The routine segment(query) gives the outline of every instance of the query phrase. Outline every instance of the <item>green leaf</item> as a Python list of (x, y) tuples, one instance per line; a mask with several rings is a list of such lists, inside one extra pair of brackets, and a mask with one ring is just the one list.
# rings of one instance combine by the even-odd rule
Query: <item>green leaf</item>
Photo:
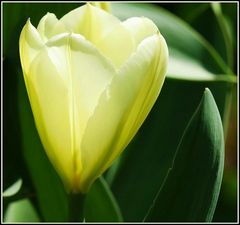
[(168, 70), (167, 75), (168, 78), (182, 80), (203, 81), (218, 81), (220, 80), (228, 82), (234, 83), (238, 82), (235, 75), (230, 75), (226, 76), (225, 74), (219, 74), (217, 75), (209, 71), (205, 68), (202, 65), (199, 61), (186, 55), (187, 54), (178, 51), (178, 50), (171, 48), (169, 48), (169, 52), (170, 54)]
[(37, 214), (34, 208), (31, 203), (28, 199), (22, 199), (24, 200), (17, 201), (10, 204), (4, 216), (4, 222), (10, 223), (15, 222), (15, 223), (20, 222), (39, 222), (39, 219)]
[(85, 208), (85, 221), (88, 222), (121, 222), (122, 218), (120, 210), (118, 205), (108, 185), (104, 179), (104, 178), (100, 177), (94, 184), (91, 188), (90, 191), (87, 196)]
[(206, 89), (202, 99), (198, 107), (186, 129), (180, 143), (172, 166), (169, 170), (168, 174), (160, 190), (155, 199), (145, 220), (147, 221), (190, 222), (209, 222), (212, 220), (220, 191), (224, 166), (224, 138), (222, 124), (218, 109), (210, 90)]
[(4, 198), (11, 197), (17, 194), (20, 190), (22, 186), (22, 179), (18, 179), (15, 183), (4, 191), (2, 195)]

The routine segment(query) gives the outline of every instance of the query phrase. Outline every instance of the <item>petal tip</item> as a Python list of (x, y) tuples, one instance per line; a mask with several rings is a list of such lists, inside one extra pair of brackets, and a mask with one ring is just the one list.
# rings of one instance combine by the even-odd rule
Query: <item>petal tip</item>
[(28, 26), (32, 26), (30, 16), (27, 20), (26, 25)]

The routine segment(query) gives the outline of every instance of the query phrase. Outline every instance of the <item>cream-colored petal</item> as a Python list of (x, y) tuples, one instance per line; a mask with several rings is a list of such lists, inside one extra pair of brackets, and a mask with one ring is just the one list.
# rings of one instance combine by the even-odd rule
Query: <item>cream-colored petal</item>
[(33, 62), (28, 75), (29, 93), (30, 101), (36, 125), (43, 145), (48, 156), (64, 182), (67, 190), (71, 189), (73, 184), (74, 176), (73, 158), (71, 152), (71, 133), (69, 105), (69, 93), (67, 85), (59, 77), (59, 73), (48, 54), (47, 50), (43, 50), (36, 58)]
[(58, 21), (58, 20), (55, 15), (56, 14), (51, 13), (47, 13), (40, 21), (38, 25), (37, 29), (43, 40), (45, 42), (50, 38), (52, 37), (52, 31)]
[[(127, 142), (126, 141), (124, 149), (128, 144), (129, 142), (134, 136), (144, 121), (150, 111), (156, 100), (160, 92), (165, 79), (165, 76), (167, 71), (169, 54), (167, 45), (165, 39), (159, 34), (155, 35), (157, 44), (156, 43), (156, 48), (158, 48), (158, 55), (156, 52), (155, 59), (150, 66), (146, 76), (147, 80), (145, 84), (145, 88), (144, 86), (139, 93), (137, 99), (136, 97), (135, 105), (132, 110), (132, 114), (130, 114), (126, 127), (126, 130), (130, 130), (128, 138), (126, 138)], [(149, 43), (150, 48), (151, 37), (145, 40)], [(137, 111), (133, 111), (139, 109), (140, 109), (137, 117), (135, 116)], [(134, 69), (130, 66), (131, 67), (126, 69), (130, 71)], [(154, 46), (151, 46), (153, 51)], [(147, 47), (147, 43), (146, 44)]]
[(106, 57), (112, 62), (117, 69), (119, 69), (126, 61), (129, 57), (136, 49), (136, 45), (133, 38), (131, 33), (120, 23), (121, 24), (116, 25), (112, 30), (100, 39), (98, 40), (94, 43), (96, 46), (102, 53)]
[(117, 18), (103, 10), (97, 7), (95, 7), (90, 4), (86, 4), (86, 5), (80, 7), (76, 9), (71, 11), (59, 20), (63, 22), (70, 31), (83, 35), (86, 39), (94, 43), (99, 39), (100, 39), (113, 29), (113, 28), (121, 23)]
[(105, 57), (112, 61), (116, 68), (119, 68), (126, 60), (131, 54), (131, 53), (135, 51), (136, 47), (134, 40), (131, 33), (117, 18), (101, 9), (90, 4), (87, 4), (70, 12), (66, 15), (60, 20), (71, 31), (82, 35), (99, 49)]
[(42, 38), (44, 42), (46, 42), (55, 35), (69, 32), (69, 31), (63, 23), (57, 19), (57, 17), (52, 13), (47, 13), (40, 21), (38, 25), (37, 29)]
[(20, 37), (19, 44), (20, 58), (23, 71), (25, 79), (26, 81), (26, 76), (28, 76), (28, 71), (32, 61), (37, 55), (40, 51), (44, 45), (40, 36), (38, 32), (35, 27), (31, 24), (30, 20), (28, 20), (26, 24), (23, 28)]
[(82, 145), (82, 152), (83, 172), (81, 178), (81, 182), (86, 192), (92, 181), (107, 169), (115, 158), (121, 153), (136, 133), (151, 109), (161, 89), (165, 76), (168, 58), (168, 53), (166, 44), (163, 38), (159, 33), (143, 41), (139, 46), (135, 54), (130, 57), (127, 63), (121, 70), (119, 75), (114, 78), (111, 84), (101, 97), (98, 105), (93, 115), (89, 120), (83, 140)]
[(81, 147), (80, 147), (82, 136), (88, 120), (94, 111), (100, 96), (115, 75), (115, 69), (99, 52), (95, 47), (81, 36), (74, 34), (62, 34), (52, 38), (47, 42), (45, 50), (35, 59), (31, 68), (29, 78), (31, 103), (40, 136), (49, 157), (55, 167), (67, 186), (67, 189), (76, 192), (82, 189), (79, 182), (82, 170), (81, 153)]
[(77, 34), (63, 34), (52, 39), (47, 43), (49, 56), (51, 60), (55, 65), (61, 77), (68, 85), (71, 89), (71, 93), (74, 100), (75, 109), (78, 119), (80, 129), (76, 129), (77, 136), (81, 137), (89, 117), (92, 115), (97, 104), (100, 96), (107, 86), (111, 81), (113, 76), (115, 76), (116, 72), (112, 64), (104, 58), (96, 48), (82, 36)]
[(159, 31), (157, 27), (150, 19), (143, 17), (133, 17), (124, 21), (122, 24), (132, 35), (135, 41), (136, 46), (137, 46), (146, 38), (153, 35), (158, 33)]

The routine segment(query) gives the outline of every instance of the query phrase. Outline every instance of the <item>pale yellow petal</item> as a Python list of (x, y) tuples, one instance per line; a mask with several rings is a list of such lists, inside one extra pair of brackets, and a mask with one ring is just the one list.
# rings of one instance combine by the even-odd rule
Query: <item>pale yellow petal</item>
[(111, 84), (101, 97), (97, 108), (88, 123), (85, 134), (83, 138), (82, 149), (82, 160), (83, 164), (82, 183), (86, 191), (92, 181), (107, 169), (115, 158), (120, 154), (136, 133), (151, 109), (159, 93), (164, 80), (167, 66), (168, 53), (165, 41), (159, 33), (148, 38), (141, 43), (135, 54), (131, 56), (127, 63), (121, 70), (119, 75), (114, 78)]
[(49, 39), (58, 34), (70, 32), (62, 22), (58, 20), (54, 13), (47, 13), (40, 21), (38, 25), (37, 29), (42, 38), (44, 42), (47, 42)]
[(71, 189), (72, 183), (74, 177), (73, 158), (71, 152), (71, 128), (70, 123), (69, 100), (69, 93), (67, 85), (60, 79), (59, 73), (48, 54), (47, 50), (43, 50), (37, 57), (30, 68), (28, 79), (30, 101), (36, 125), (43, 145), (50, 160), (60, 175), (65, 184), (67, 189)]
[[(154, 104), (160, 92), (165, 79), (165, 76), (167, 72), (169, 55), (167, 45), (165, 39), (159, 34), (151, 37), (147, 39), (142, 44), (143, 47), (145, 44), (148, 49), (149, 47), (149, 51), (153, 51), (155, 58), (149, 66), (149, 70), (148, 70), (146, 75), (147, 81), (142, 83), (143, 87), (140, 91), (135, 101), (135, 106), (133, 106), (131, 114), (129, 116), (125, 129), (129, 130), (129, 134), (124, 145), (124, 149), (130, 141), (135, 135), (147, 116)], [(126, 70), (130, 71), (135, 69), (130, 67)], [(156, 51), (154, 52), (154, 45), (155, 44)], [(126, 66), (131, 65), (131, 59), (130, 63)], [(140, 109), (138, 114), (137, 111), (138, 109)], [(153, 42), (155, 38), (156, 43)], [(134, 62), (134, 56), (132, 59)], [(127, 134), (124, 131), (123, 134)], [(136, 70), (140, 68), (135, 68)]]
[(112, 64), (107, 61), (92, 44), (79, 35), (73, 34), (63, 34), (54, 37), (47, 42), (45, 50), (34, 61), (30, 73), (30, 89), (31, 103), (40, 136), (50, 159), (66, 184), (71, 184), (67, 188), (74, 192), (80, 191), (81, 187), (80, 181), (82, 169), (81, 154), (81, 141), (86, 125), (98, 102), (100, 96), (112, 79), (116, 72)]
[(68, 191), (75, 192), (86, 192), (94, 180), (99, 176), (110, 166), (112, 162), (124, 149), (134, 136), (145, 119), (157, 98), (164, 80), (168, 61), (168, 51), (165, 41), (152, 21), (145, 18), (132, 18), (121, 23), (115, 16), (89, 4), (87, 4), (70, 12), (59, 21), (54, 14), (47, 13), (41, 20), (36, 30), (28, 20), (22, 31), (20, 39), (20, 56), (29, 97), (36, 125), (41, 139), (48, 156), (61, 177)]
[(19, 44), (20, 58), (23, 71), (25, 79), (26, 81), (26, 76), (28, 76), (28, 71), (32, 61), (37, 55), (42, 48), (44, 46), (41, 38), (38, 32), (35, 27), (31, 24), (30, 20), (28, 20), (26, 24), (22, 30), (20, 37)]
[(78, 8), (70, 12), (66, 15), (60, 20), (70, 30), (75, 33), (81, 34), (83, 36), (97, 47), (105, 57), (106, 57), (118, 68), (122, 65), (131, 54), (131, 53), (135, 51), (136, 47), (132, 34), (128, 30), (117, 18), (101, 9), (93, 6), (90, 4), (86, 4), (86, 5)]
[(50, 38), (52, 37), (52, 31), (58, 21), (58, 20), (55, 15), (56, 14), (51, 13), (47, 13), (40, 21), (38, 25), (37, 29), (43, 40), (45, 42)]
[(101, 51), (104, 56), (108, 58), (114, 65), (117, 69), (119, 69), (136, 49), (136, 45), (133, 38), (131, 33), (120, 23), (120, 24), (115, 26), (112, 31), (108, 33), (100, 39), (95, 42), (96, 47)]
[(81, 137), (89, 117), (91, 116), (98, 102), (100, 96), (112, 79), (116, 72), (112, 64), (104, 58), (96, 48), (82, 36), (77, 34), (63, 34), (52, 39), (47, 43), (49, 56), (51, 60), (55, 65), (61, 77), (68, 85), (71, 89), (74, 100), (75, 110), (77, 113), (81, 131), (75, 131), (80, 135), (75, 135)]
[(157, 27), (150, 19), (143, 17), (133, 17), (126, 20), (122, 23), (123, 25), (127, 30), (127, 31), (131, 33), (135, 41), (136, 46), (137, 46), (146, 38), (153, 35), (158, 33), (159, 31)]
[(110, 31), (117, 25), (121, 23), (120, 22), (117, 18), (103, 10), (99, 8), (95, 7), (90, 4), (86, 4), (86, 5), (80, 7), (76, 9), (71, 11), (59, 20), (62, 22), (66, 25), (68, 29), (75, 33), (81, 34), (82, 35), (88, 40), (94, 43), (99, 39), (101, 39), (103, 35), (104, 36)]

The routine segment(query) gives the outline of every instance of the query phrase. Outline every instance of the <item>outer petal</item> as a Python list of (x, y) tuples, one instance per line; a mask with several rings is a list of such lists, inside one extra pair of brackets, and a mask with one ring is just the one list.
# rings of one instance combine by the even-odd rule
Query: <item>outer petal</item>
[(134, 41), (134, 39), (130, 32), (120, 23), (120, 24), (113, 28), (113, 30), (108, 33), (100, 39), (99, 39), (94, 43), (97, 47), (102, 53), (106, 57), (112, 62), (117, 69), (121, 67), (126, 61), (129, 57), (136, 49), (136, 45)]
[(46, 42), (55, 35), (63, 33), (67, 33), (70, 32), (63, 23), (56, 18), (55, 14), (51, 13), (47, 13), (40, 21), (38, 25), (37, 29), (42, 38), (44, 42)]
[(31, 68), (29, 78), (31, 103), (37, 127), (46, 151), (50, 159), (64, 181), (68, 190), (77, 191), (81, 189), (79, 182), (82, 170), (81, 152), (80, 145), (83, 133), (89, 118), (93, 112), (100, 96), (114, 75), (115, 71), (113, 67), (98, 51), (94, 46), (79, 35), (69, 34), (63, 34), (55, 37), (48, 41), (46, 49), (35, 59)]
[(107, 86), (111, 81), (113, 76), (115, 76), (116, 72), (112, 64), (104, 58), (96, 48), (82, 36), (77, 34), (63, 34), (55, 37), (47, 43), (48, 49), (48, 54), (51, 60), (55, 65), (61, 77), (67, 84), (71, 92), (73, 103), (75, 106), (74, 110), (78, 116), (78, 120), (81, 132), (79, 136), (80, 138), (89, 118), (92, 115), (97, 104), (100, 96)]
[(164, 39), (159, 33), (143, 41), (138, 48), (136, 53), (132, 55), (125, 66), (121, 70), (119, 75), (114, 78), (110, 86), (103, 94), (100, 99), (98, 106), (89, 121), (82, 143), (82, 150), (83, 172), (81, 177), (81, 181), (85, 192), (93, 180), (106, 170), (115, 158), (121, 153), (136, 133), (151, 109), (161, 89), (165, 76), (168, 58), (168, 50)]
[(61, 22), (65, 24), (68, 29), (75, 33), (78, 33), (82, 35), (88, 40), (94, 44), (102, 53), (106, 57), (114, 64), (116, 68), (119, 68), (126, 60), (136, 48), (133, 38), (131, 34), (122, 24), (117, 18), (110, 14), (100, 9), (89, 4), (78, 8), (70, 12), (61, 19)]
[(55, 66), (50, 59), (46, 50), (43, 50), (34, 61), (29, 71), (28, 78), (29, 89), (28, 93), (37, 129), (44, 147), (49, 158), (60, 175), (67, 189), (71, 188), (74, 177), (73, 159), (71, 153), (71, 132), (70, 119), (69, 104), (68, 89), (65, 83), (59, 78), (59, 74)]
[(143, 17), (133, 17), (126, 20), (122, 23), (129, 33), (131, 33), (135, 41), (136, 46), (137, 46), (146, 38), (155, 34), (159, 32), (159, 31), (157, 27), (150, 19)]
[(28, 76), (28, 71), (32, 61), (37, 55), (43, 47), (44, 45), (40, 36), (38, 32), (35, 27), (31, 24), (30, 20), (28, 20), (26, 24), (22, 30), (20, 37), (19, 44), (20, 56), (22, 67), (24, 73), (25, 81), (26, 79), (27, 74)]

